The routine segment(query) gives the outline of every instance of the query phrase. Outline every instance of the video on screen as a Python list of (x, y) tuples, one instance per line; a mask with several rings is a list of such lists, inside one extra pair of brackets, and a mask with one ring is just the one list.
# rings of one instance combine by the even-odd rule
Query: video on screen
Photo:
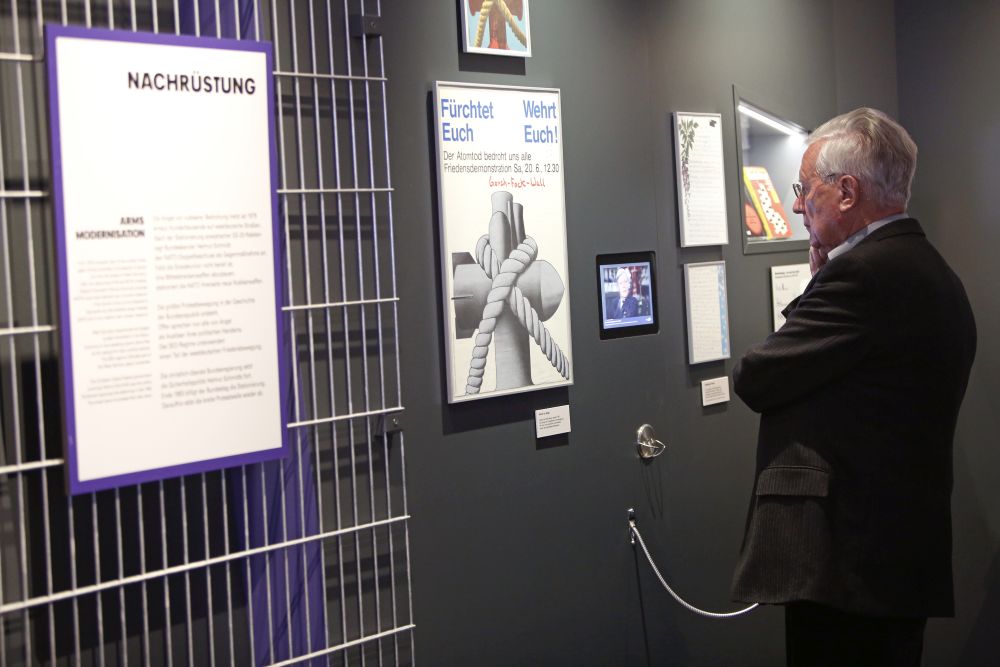
[(653, 292), (650, 262), (639, 263), (603, 264), (599, 266), (602, 289), (602, 325), (605, 329), (654, 325)]

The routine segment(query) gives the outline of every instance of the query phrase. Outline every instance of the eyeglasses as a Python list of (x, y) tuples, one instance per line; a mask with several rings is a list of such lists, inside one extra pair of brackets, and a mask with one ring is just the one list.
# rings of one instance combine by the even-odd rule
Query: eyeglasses
[[(796, 199), (804, 197), (806, 193), (805, 187), (803, 185), (799, 180), (792, 183), (792, 189)], [(828, 182), (842, 175), (838, 173), (832, 173), (825, 175), (821, 175), (820, 179), (825, 182)]]

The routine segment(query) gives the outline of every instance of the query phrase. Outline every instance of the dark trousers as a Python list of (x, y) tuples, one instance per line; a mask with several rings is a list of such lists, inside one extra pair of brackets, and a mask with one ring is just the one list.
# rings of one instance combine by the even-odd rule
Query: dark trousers
[(926, 618), (883, 618), (858, 615), (811, 602), (786, 603), (786, 650), (788, 667), (920, 667)]

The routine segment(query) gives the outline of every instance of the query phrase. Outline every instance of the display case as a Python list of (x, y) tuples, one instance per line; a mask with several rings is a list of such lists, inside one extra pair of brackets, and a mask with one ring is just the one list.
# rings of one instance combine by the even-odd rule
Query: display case
[(745, 254), (803, 250), (808, 249), (808, 233), (801, 216), (793, 212), (794, 196), (792, 185), (798, 178), (798, 173), (808, 134), (805, 128), (759, 102), (759, 98), (734, 86), (734, 102), (737, 132), (738, 166), (737, 182), (741, 185), (740, 230)]

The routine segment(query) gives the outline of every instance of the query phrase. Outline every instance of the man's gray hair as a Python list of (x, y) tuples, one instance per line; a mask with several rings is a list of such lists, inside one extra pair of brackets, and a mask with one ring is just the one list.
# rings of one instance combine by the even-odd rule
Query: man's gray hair
[(881, 111), (866, 107), (862, 107), (831, 119), (810, 134), (809, 145), (822, 141), (816, 164), (816, 171), (822, 177), (845, 174), (855, 176), (862, 184), (862, 190), (869, 189), (868, 197), (880, 205), (905, 208), (909, 199), (912, 180), (916, 169), (917, 146), (905, 129)]

